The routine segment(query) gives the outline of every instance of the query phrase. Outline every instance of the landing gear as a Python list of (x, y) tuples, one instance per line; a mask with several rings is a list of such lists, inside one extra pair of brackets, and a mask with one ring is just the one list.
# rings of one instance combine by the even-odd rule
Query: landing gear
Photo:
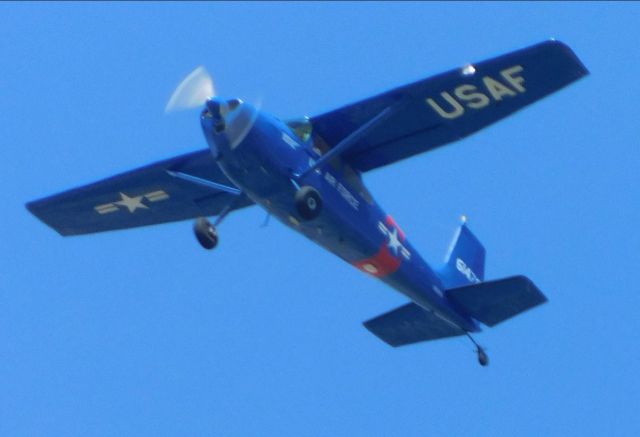
[(479, 364), (484, 367), (486, 367), (489, 363), (489, 359), (484, 348), (481, 347), (469, 333), (466, 333), (467, 337), (473, 342), (476, 347), (476, 351)]
[(220, 213), (213, 224), (203, 217), (199, 217), (194, 224), (194, 232), (198, 241), (202, 247), (208, 250), (214, 249), (217, 245), (219, 240), (217, 231), (217, 227), (233, 209), (236, 204), (242, 197), (240, 192)]
[(305, 220), (311, 220), (315, 218), (320, 214), (322, 207), (322, 199), (318, 191), (314, 188), (310, 186), (303, 186), (295, 193), (295, 206), (301, 218)]
[(214, 249), (218, 243), (218, 235), (215, 226), (208, 221), (205, 217), (201, 217), (196, 220), (194, 227), (194, 232), (196, 237), (198, 241), (202, 247), (208, 250)]

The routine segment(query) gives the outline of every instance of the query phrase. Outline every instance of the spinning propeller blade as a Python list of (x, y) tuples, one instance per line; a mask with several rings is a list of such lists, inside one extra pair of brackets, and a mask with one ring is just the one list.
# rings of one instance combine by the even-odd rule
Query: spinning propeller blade
[(232, 149), (244, 139), (255, 123), (262, 104), (262, 98), (257, 103), (253, 109), (238, 118), (237, 116), (231, 120), (226, 117), (242, 103), (241, 99), (224, 100), (215, 96), (213, 79), (203, 66), (199, 66), (188, 75), (177, 87), (171, 96), (165, 108), (165, 112), (169, 112), (200, 107), (204, 107), (209, 117), (216, 120), (216, 132), (221, 134), (224, 130)]
[(165, 108), (165, 112), (169, 112), (179, 110), (195, 108), (204, 105), (207, 99), (214, 97), (215, 93), (213, 79), (203, 66), (199, 66), (184, 79), (177, 87), (170, 98)]

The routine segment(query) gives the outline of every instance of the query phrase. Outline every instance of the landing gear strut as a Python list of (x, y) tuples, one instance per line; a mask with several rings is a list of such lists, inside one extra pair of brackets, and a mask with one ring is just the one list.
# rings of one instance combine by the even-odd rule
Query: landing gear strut
[(467, 337), (473, 342), (476, 347), (476, 351), (479, 364), (484, 367), (488, 365), (489, 364), (489, 360), (488, 355), (487, 355), (485, 350), (477, 343), (469, 333), (466, 333)]
[(198, 241), (202, 247), (208, 250), (214, 249), (218, 243), (218, 236), (217, 232), (216, 227), (205, 218), (203, 217), (198, 218), (194, 224), (194, 232), (196, 237)]
[(322, 207), (322, 199), (318, 191), (314, 188), (310, 186), (303, 186), (295, 193), (295, 206), (301, 218), (305, 220), (311, 220), (315, 218), (320, 214)]

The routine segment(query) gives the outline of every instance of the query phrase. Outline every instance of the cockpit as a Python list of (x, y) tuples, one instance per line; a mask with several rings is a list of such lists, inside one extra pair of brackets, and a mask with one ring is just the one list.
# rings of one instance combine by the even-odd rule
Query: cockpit
[(306, 116), (301, 118), (286, 121), (287, 125), (293, 132), (303, 143), (307, 143), (311, 138), (313, 131), (313, 127), (309, 117)]
[(299, 140), (309, 148), (309, 150), (316, 154), (317, 156), (321, 156), (327, 152), (330, 148), (326, 143), (321, 136), (314, 132), (312, 123), (308, 116), (303, 117), (286, 121), (285, 123), (291, 130)]
[[(285, 121), (286, 124), (296, 136), (300, 140), (308, 147), (308, 151), (313, 152), (318, 157), (322, 156), (330, 150), (330, 146), (325, 141), (322, 136), (313, 131), (313, 126), (309, 117), (306, 116), (301, 118)], [(373, 204), (373, 198), (362, 182), (360, 175), (347, 163), (340, 158), (335, 158), (329, 162), (329, 165), (336, 174), (341, 174), (345, 182), (357, 191), (367, 203)]]

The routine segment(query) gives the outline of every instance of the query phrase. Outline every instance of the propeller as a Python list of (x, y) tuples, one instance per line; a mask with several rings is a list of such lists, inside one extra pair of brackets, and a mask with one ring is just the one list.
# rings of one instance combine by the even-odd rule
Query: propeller
[(212, 77), (203, 66), (199, 66), (188, 75), (177, 87), (171, 96), (165, 108), (165, 112), (170, 112), (187, 109), (190, 109), (203, 106), (207, 100), (215, 96), (214, 86)]
[(199, 66), (188, 75), (177, 87), (171, 96), (165, 108), (165, 113), (201, 107), (206, 107), (208, 113), (214, 120), (216, 133), (224, 132), (232, 149), (241, 142), (252, 128), (258, 116), (263, 99), (258, 99), (257, 104), (237, 116), (228, 123), (227, 115), (232, 112), (243, 103), (239, 98), (225, 101), (215, 96), (215, 91), (212, 77), (203, 66)]

